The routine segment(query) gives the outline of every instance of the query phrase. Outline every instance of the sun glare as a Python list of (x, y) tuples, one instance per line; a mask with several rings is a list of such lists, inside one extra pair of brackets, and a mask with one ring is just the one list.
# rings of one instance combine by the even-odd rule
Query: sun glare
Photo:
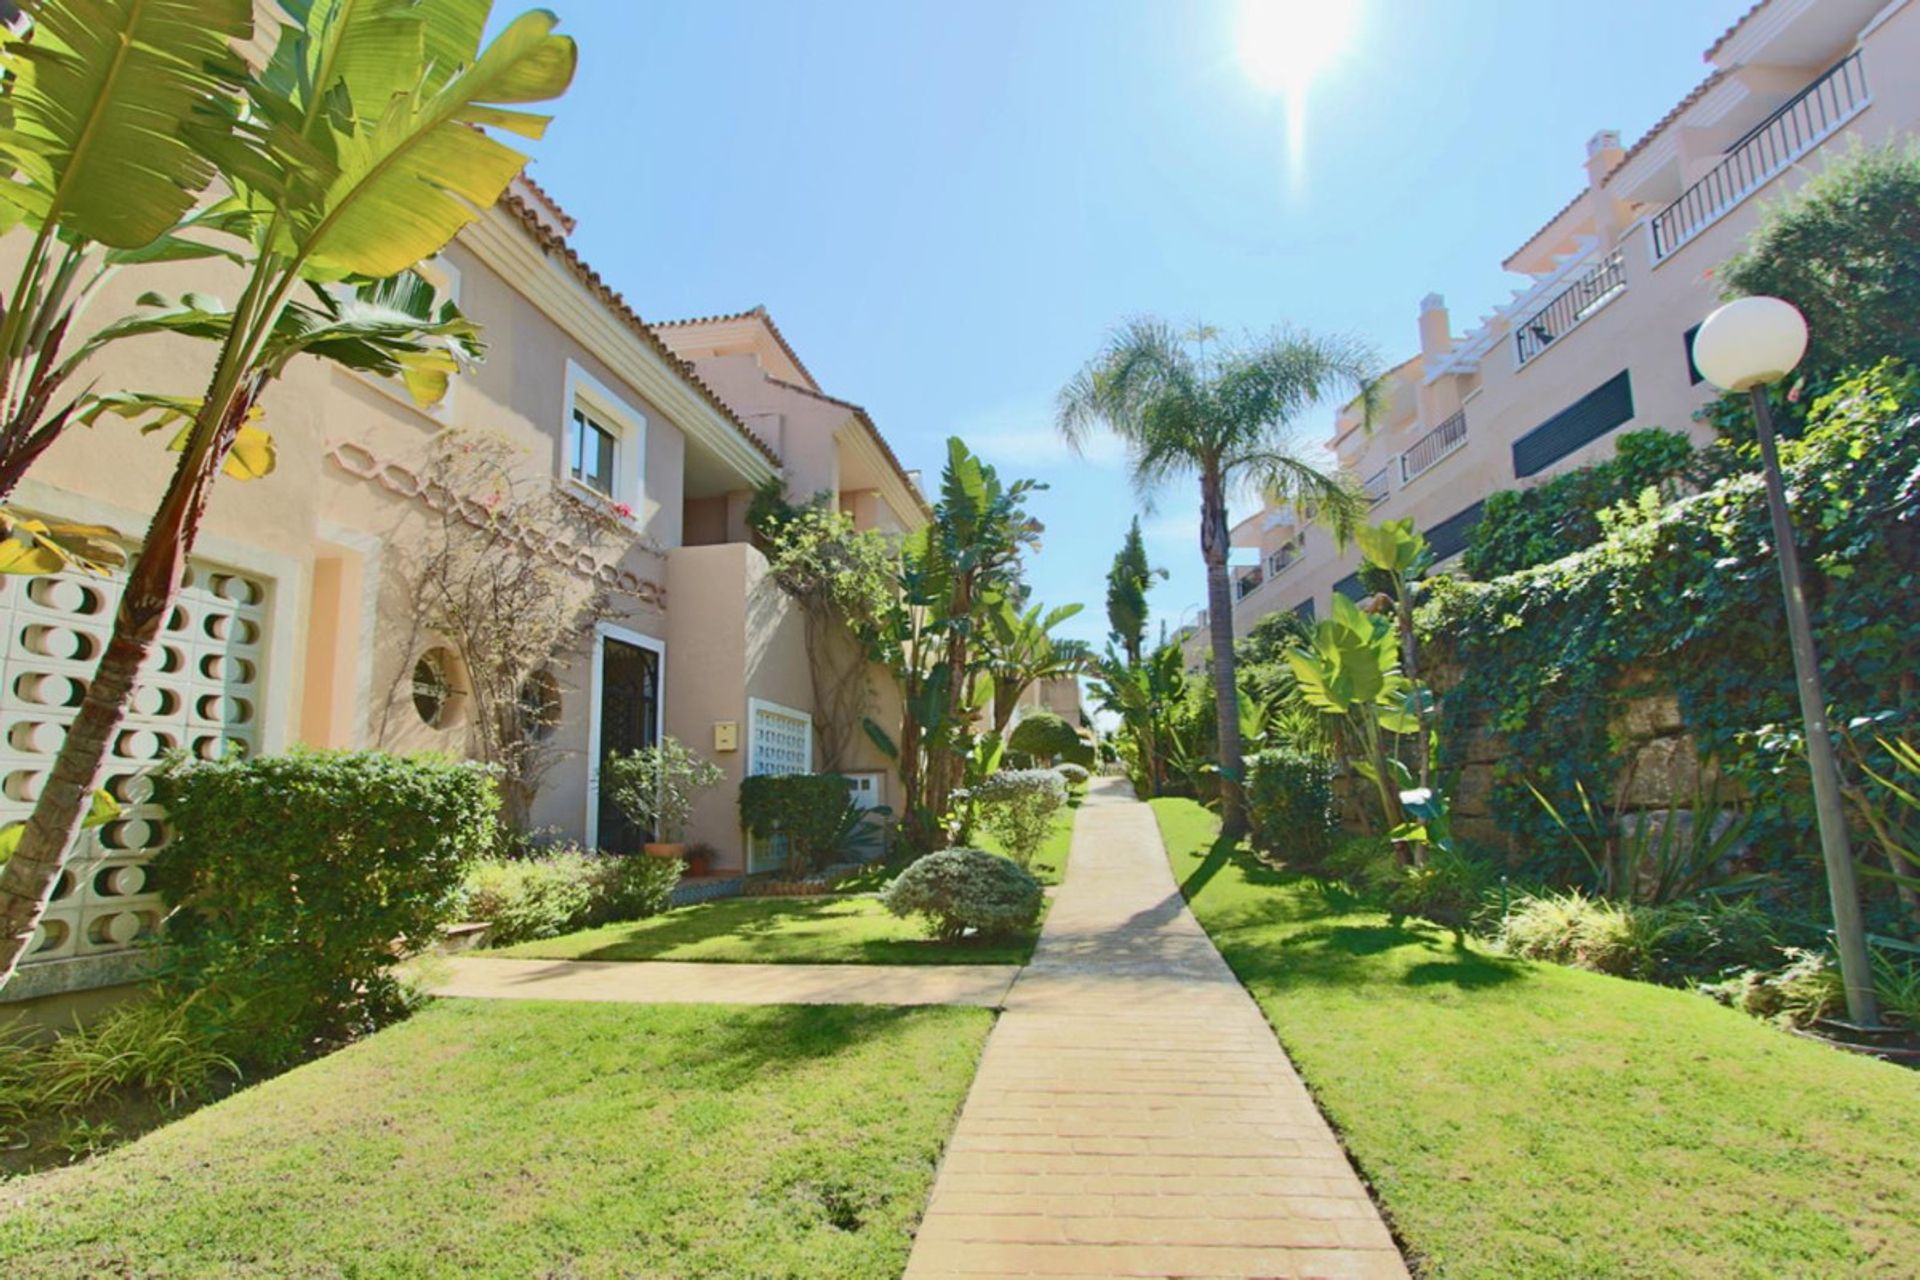
[(1298, 96), (1316, 75), (1343, 51), (1352, 32), (1354, 11), (1353, 0), (1242, 0), (1237, 38), (1239, 60), (1248, 79), (1262, 91)]

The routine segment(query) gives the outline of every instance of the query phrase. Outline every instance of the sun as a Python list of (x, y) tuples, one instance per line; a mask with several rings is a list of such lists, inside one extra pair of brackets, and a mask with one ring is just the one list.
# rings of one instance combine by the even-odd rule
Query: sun
[(1312, 79), (1342, 52), (1352, 34), (1355, 0), (1241, 0), (1237, 37), (1238, 55), (1243, 71), (1255, 87), (1267, 92), (1298, 96)]

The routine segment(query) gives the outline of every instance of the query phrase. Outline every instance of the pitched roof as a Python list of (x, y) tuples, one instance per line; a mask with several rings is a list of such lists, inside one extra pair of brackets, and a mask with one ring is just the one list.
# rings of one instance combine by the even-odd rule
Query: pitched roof
[(695, 371), (692, 364), (678, 356), (604, 279), (571, 247), (563, 234), (557, 233), (528, 201), (511, 190), (500, 199), (499, 206), (514, 215), (544, 252), (557, 257), (610, 312), (663, 359), (684, 381), (697, 390), (737, 433), (776, 468), (783, 464), (778, 455), (748, 429), (739, 417)]
[(778, 386), (845, 409), (857, 420), (880, 450), (924, 515), (931, 520), (933, 510), (924, 495), (863, 406), (827, 394), (814, 388), (770, 377), (768, 381)]
[(700, 317), (661, 321), (656, 328), (685, 328), (746, 320), (758, 320), (805, 379), (807, 388), (816, 391), (820, 388), (818, 381), (800, 358), (779, 328), (764, 305), (757, 305), (745, 311)]
[(1722, 33), (1708, 49), (1703, 56), (1705, 60), (1711, 61), (1721, 48), (1760, 10), (1766, 6), (1769, 0), (1756, 0), (1739, 18)]

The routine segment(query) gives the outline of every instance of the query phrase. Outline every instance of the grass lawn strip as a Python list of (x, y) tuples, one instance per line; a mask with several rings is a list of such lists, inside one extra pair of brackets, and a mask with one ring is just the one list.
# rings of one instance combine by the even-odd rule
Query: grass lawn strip
[(1194, 911), (1256, 1000), (1427, 1274), (1452, 1277), (1913, 1276), (1920, 1265), (1920, 1075), (1795, 1038), (1691, 993), (1509, 958), (1412, 921), (1397, 927), (1380, 913), (1216, 844), (1217, 819), (1192, 801), (1154, 800), (1173, 866)]
[[(1076, 794), (1053, 819), (1052, 829), (1027, 868), (1042, 885), (1055, 886), (1063, 882), (1066, 870), (1075, 818), (1084, 797)], [(983, 830), (976, 828), (973, 842), (975, 847), (1004, 856), (1009, 856), (1002, 843)]]
[(448, 1001), (344, 1051), (252, 1088), (87, 1164), (0, 1183), (0, 1275), (37, 1277), (346, 1275), (390, 1277), (658, 1276), (895, 1278), (993, 1017), (984, 1010), (940, 1008), (647, 1006)]
[(635, 961), (652, 960), (722, 963), (905, 964), (1024, 964), (1031, 955), (1037, 933), (1006, 939), (948, 942), (929, 939), (920, 920), (893, 917), (873, 896), (831, 895), (794, 898), (735, 898), (677, 909), (645, 920), (605, 926), (474, 954), (526, 958)]

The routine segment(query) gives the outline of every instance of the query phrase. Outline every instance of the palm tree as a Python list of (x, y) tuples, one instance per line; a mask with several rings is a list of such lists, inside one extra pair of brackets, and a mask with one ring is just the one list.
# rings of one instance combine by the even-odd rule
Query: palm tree
[(1084, 606), (1078, 603), (1051, 608), (1036, 604), (1022, 611), (1010, 600), (991, 616), (982, 636), (984, 672), (992, 677), (992, 722), (995, 733), (1004, 737), (1021, 696), (1033, 685), (1045, 680), (1079, 675), (1088, 668), (1090, 655), (1085, 644), (1051, 635), (1054, 627), (1080, 613)]
[(1361, 343), (1286, 329), (1261, 339), (1208, 349), (1216, 334), (1205, 328), (1182, 334), (1156, 318), (1136, 318), (1119, 327), (1105, 347), (1059, 394), (1058, 428), (1076, 449), (1099, 427), (1111, 429), (1128, 447), (1132, 481), (1144, 500), (1175, 478), (1192, 474), (1200, 487), (1200, 543), (1207, 570), (1209, 622), (1218, 734), (1223, 833), (1235, 838), (1246, 830), (1228, 566), (1228, 499), (1247, 490), (1315, 512), (1344, 544), (1365, 508), (1351, 484), (1304, 457), (1296, 429), (1303, 414), (1337, 391), (1354, 390), (1371, 410), (1373, 354)]

